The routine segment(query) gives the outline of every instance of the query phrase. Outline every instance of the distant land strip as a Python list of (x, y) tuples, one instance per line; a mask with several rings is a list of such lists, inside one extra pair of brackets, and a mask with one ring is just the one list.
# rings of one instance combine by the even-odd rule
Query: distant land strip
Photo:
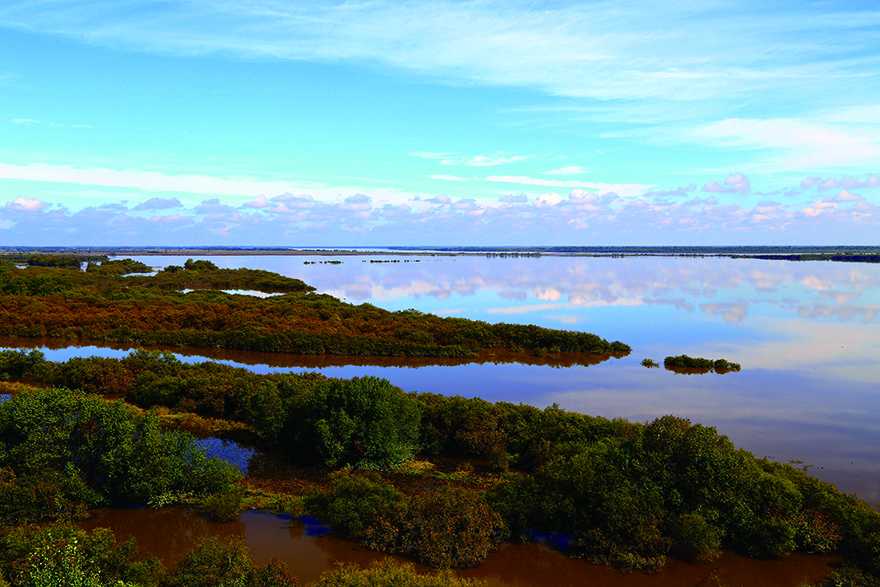
[(0, 246), (0, 256), (11, 258), (28, 255), (107, 256), (288, 256), (443, 255), (470, 255), (539, 257), (543, 255), (588, 256), (603, 257), (658, 256), (721, 257), (797, 261), (826, 261), (880, 263), (880, 246), (853, 245), (791, 246), (757, 245), (753, 246), (537, 246), (527, 247), (505, 246), (436, 246), (340, 247), (261, 247), (239, 246), (165, 247), (154, 246), (136, 247), (48, 247)]

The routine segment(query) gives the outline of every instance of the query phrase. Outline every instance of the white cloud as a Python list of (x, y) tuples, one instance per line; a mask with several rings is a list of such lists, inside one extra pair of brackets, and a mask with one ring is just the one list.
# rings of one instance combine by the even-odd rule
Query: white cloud
[(590, 171), (586, 168), (575, 165), (568, 165), (554, 170), (543, 172), (543, 174), (550, 175), (563, 175), (563, 176), (584, 174)]
[(702, 187), (702, 191), (716, 193), (732, 193), (747, 194), (751, 191), (750, 181), (746, 176), (740, 173), (731, 174), (722, 182), (716, 181), (712, 181), (706, 184)]
[(691, 130), (689, 134), (691, 138), (718, 147), (730, 147), (748, 149), (768, 149), (778, 152), (766, 159), (760, 168), (774, 171), (806, 169), (822, 169), (832, 167), (856, 167), (866, 165), (875, 165), (880, 157), (880, 134), (861, 127), (854, 128), (844, 125), (835, 125), (804, 119), (783, 118), (773, 119), (735, 119), (731, 118), (714, 122)]
[[(604, 2), (543, 5), (476, 0), (464, 3), (421, 0), (403, 3), (391, 1), (294, 3), (268, 0), (171, 3), (136, 0), (84, 3), (78, 0), (44, 0), (12, 3), (0, 9), (0, 22), (26, 30), (66, 35), (93, 43), (186, 55), (229, 53), (255, 58), (273, 58), (327, 62), (372, 62), (398, 69), (491, 85), (538, 87), (552, 94), (601, 98), (664, 98), (677, 101), (745, 94), (767, 88), (807, 88), (832, 77), (841, 82), (856, 77), (856, 70), (874, 62), (878, 14), (844, 3), (765, 4), (668, 2), (661, 5), (645, 0), (610, 5)], [(846, 32), (847, 59), (839, 58), (841, 30)]]
[[(532, 155), (507, 156), (499, 154), (487, 155), (479, 155), (468, 157), (456, 155), (448, 153), (422, 152), (413, 152), (409, 155), (422, 158), (439, 160), (442, 165), (470, 166), (481, 167), (501, 165), (526, 160), (532, 157)], [(449, 176), (440, 176), (440, 178), (445, 177)]]
[(18, 197), (7, 203), (5, 207), (10, 211), (23, 212), (39, 212), (45, 210), (50, 205), (36, 198)]
[(467, 181), (467, 178), (457, 176), (449, 175), (429, 175), (428, 177), (432, 179), (448, 181)]
[(245, 195), (256, 193), (278, 193), (286, 191), (292, 187), (315, 188), (316, 183), (293, 181), (287, 182), (267, 182), (252, 178), (240, 177), (223, 178), (194, 174), (183, 174), (175, 175), (155, 172), (134, 170), (117, 170), (105, 168), (81, 168), (43, 164), (17, 165), (0, 163), (0, 179), (9, 179), (100, 186), (131, 188), (149, 191), (182, 192), (198, 194)]
[(621, 195), (640, 195), (653, 186), (642, 184), (615, 184), (569, 180), (554, 180), (538, 178), (533, 178), (525, 176), (511, 176), (487, 176), (484, 181), (548, 187), (575, 188), (586, 188), (605, 191), (613, 191)]
[(152, 198), (134, 207), (133, 210), (139, 211), (146, 210), (154, 210), (183, 207), (181, 203), (177, 198), (160, 198)]
[(830, 202), (841, 203), (852, 202), (865, 201), (864, 197), (858, 194), (854, 194), (846, 190), (841, 190), (838, 194), (832, 197), (830, 196), (823, 198), (823, 202)]

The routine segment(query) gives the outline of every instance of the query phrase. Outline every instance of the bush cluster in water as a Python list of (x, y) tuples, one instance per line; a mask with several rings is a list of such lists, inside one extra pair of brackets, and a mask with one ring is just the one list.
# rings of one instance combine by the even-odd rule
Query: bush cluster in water
[(724, 359), (719, 359), (695, 358), (684, 354), (677, 356), (667, 356), (664, 360), (664, 366), (668, 368), (699, 369), (713, 369), (717, 372), (736, 371), (741, 371), (741, 364), (730, 362)]

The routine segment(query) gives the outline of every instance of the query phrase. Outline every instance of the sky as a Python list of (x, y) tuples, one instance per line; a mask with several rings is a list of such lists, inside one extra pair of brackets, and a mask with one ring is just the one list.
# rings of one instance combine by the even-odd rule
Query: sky
[(880, 13), (875, 2), (737, 1), (480, 1), (371, 0), (294, 2), (285, 0), (5, 0), (0, 6), (0, 246), (132, 246), (643, 245), (880, 244)]

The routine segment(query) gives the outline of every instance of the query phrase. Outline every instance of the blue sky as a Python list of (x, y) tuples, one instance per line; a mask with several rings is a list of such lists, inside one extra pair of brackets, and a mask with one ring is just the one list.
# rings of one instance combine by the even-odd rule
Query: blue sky
[(869, 2), (609, 2), (365, 1), (361, 2), (70, 0), (8, 0), (0, 10), (0, 245), (249, 245), (286, 246), (560, 244), (877, 244), (880, 230), (880, 10)]

